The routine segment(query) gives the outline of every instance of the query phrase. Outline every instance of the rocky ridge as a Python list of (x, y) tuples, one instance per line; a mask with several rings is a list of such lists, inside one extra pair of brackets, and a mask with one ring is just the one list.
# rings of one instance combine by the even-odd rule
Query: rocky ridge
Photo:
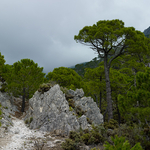
[(84, 97), (84, 93), (82, 89), (76, 89), (76, 91), (71, 90), (67, 91), (67, 93), (66, 94), (62, 92), (59, 85), (57, 84), (44, 93), (36, 91), (32, 98), (29, 101), (29, 109), (26, 113), (26, 115), (24, 119), (31, 129), (37, 129), (48, 132), (54, 133), (57, 135), (64, 136), (68, 136), (70, 131), (76, 131), (80, 129), (80, 128), (85, 129), (90, 129), (92, 123), (96, 125), (103, 123), (103, 117), (99, 109), (96, 104), (91, 97)]

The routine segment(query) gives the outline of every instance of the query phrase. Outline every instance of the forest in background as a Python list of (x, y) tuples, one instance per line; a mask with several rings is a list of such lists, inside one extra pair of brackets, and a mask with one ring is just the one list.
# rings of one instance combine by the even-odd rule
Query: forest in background
[[(114, 130), (114, 133), (111, 133), (114, 138), (115, 133), (119, 136), (125, 137), (133, 147), (136, 143), (140, 143), (144, 149), (149, 148), (150, 144), (149, 140), (150, 138), (150, 81), (150, 70), (149, 66), (150, 62), (150, 40), (148, 36), (145, 37), (144, 34), (138, 31), (137, 36), (135, 40), (137, 40), (136, 44), (130, 41), (130, 53), (128, 53), (118, 56), (111, 64), (109, 72), (109, 76), (111, 88), (112, 106), (113, 114), (113, 118), (108, 119), (108, 110), (106, 96), (106, 81), (104, 64), (104, 60), (98, 57), (87, 63), (77, 64), (74, 69), (63, 67), (56, 68), (51, 72), (49, 72), (45, 77), (45, 73), (43, 73), (43, 68), (38, 66), (38, 64), (29, 59), (23, 59), (17, 62), (12, 65), (5, 64), (4, 56), (0, 54), (0, 79), (2, 83), (1, 91), (11, 93), (15, 96), (22, 96), (22, 113), (24, 110), (25, 104), (24, 106), (25, 101), (32, 97), (35, 91), (37, 91), (40, 86), (45, 85), (49, 82), (54, 82), (65, 88), (70, 89), (83, 88), (86, 96), (91, 96), (97, 104), (101, 111), (104, 117), (105, 124), (105, 128)], [(105, 32), (110, 35), (111, 31), (105, 29)], [(113, 48), (112, 54), (113, 56), (115, 50)], [(109, 56), (108, 61), (113, 57)], [(104, 46), (108, 48), (108, 43)], [(119, 131), (113, 129), (118, 129), (120, 127)], [(115, 37), (109, 37), (110, 39)]]

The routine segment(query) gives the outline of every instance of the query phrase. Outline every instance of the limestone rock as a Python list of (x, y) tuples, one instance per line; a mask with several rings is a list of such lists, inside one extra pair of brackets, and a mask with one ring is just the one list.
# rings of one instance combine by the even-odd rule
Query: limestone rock
[(100, 112), (100, 110), (97, 106), (96, 101), (95, 103), (91, 97), (84, 97), (80, 99), (79, 99), (75, 97), (74, 100), (75, 98), (75, 104), (76, 108), (77, 106), (81, 108), (83, 112), (85, 112), (84, 114), (89, 120), (90, 121), (93, 123), (98, 125), (99, 124), (103, 123), (103, 116)]
[(0, 120), (2, 124), (2, 126), (0, 127), (5, 128), (6, 125), (7, 127), (13, 125), (12, 119), (11, 118), (11, 114), (15, 114), (16, 111), (18, 111), (17, 107), (12, 103), (14, 103), (14, 99), (16, 99), (12, 96), (10, 96), (6, 93), (4, 93), (0, 92), (0, 104), (3, 106), (0, 108), (2, 111), (2, 119)]
[(76, 109), (75, 107), (72, 112), (71, 110), (70, 112), (69, 105), (69, 104), (64, 93), (60, 90), (60, 86), (58, 84), (56, 85), (55, 85), (51, 88), (47, 92), (41, 93), (37, 91), (34, 95), (29, 101), (29, 109), (26, 116), (25, 116), (24, 120), (28, 120), (30, 128), (33, 129), (37, 129), (37, 128), (43, 131), (53, 132), (57, 135), (66, 136), (68, 136), (70, 131), (76, 131), (80, 129), (80, 126), (82, 129), (86, 129), (89, 127), (89, 123), (87, 121), (87, 117), (95, 124), (101, 124), (103, 121), (103, 117), (100, 113), (100, 111), (95, 102), (93, 102), (93, 99), (84, 97), (84, 93), (82, 89), (77, 89), (76, 91), (70, 90), (68, 92), (75, 100), (75, 104), (76, 106), (80, 106), (81, 108), (85, 113), (85, 114), (81, 116), (77, 116)]

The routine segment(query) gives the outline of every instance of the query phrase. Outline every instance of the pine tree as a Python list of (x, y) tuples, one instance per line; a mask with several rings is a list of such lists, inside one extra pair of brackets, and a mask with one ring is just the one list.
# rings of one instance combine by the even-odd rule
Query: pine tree
[(106, 95), (108, 111), (108, 120), (112, 119), (113, 117), (113, 110), (112, 103), (111, 88), (109, 74), (110, 68), (112, 63), (115, 59), (121, 55), (126, 54), (134, 54), (134, 52), (137, 52), (137, 48), (138, 46), (138, 51), (140, 51), (144, 49), (146, 52), (147, 48), (147, 45), (146, 47), (145, 40), (146, 38), (142, 32), (138, 31), (137, 31), (132, 27), (124, 27), (124, 22), (120, 20), (116, 19), (117, 20), (109, 20), (99, 21), (95, 24), (92, 26), (86, 26), (81, 30), (80, 30), (78, 35), (74, 36), (74, 39), (78, 42), (85, 45), (90, 46), (90, 48), (97, 52), (100, 58), (104, 60), (105, 77), (106, 83)]
[(12, 67), (7, 66), (7, 70), (5, 74), (6, 75), (7, 89), (8, 92), (13, 93), (14, 96), (18, 96), (21, 95), (22, 97), (22, 106), (21, 111), (24, 112), (25, 104), (25, 98), (28, 99), (31, 97), (38, 88), (41, 83), (43, 83), (44, 77), (45, 74), (41, 71), (43, 71), (43, 68), (38, 67), (38, 64), (36, 63), (33, 62), (35, 61), (28, 59), (23, 59), (19, 61), (15, 63), (14, 63)]

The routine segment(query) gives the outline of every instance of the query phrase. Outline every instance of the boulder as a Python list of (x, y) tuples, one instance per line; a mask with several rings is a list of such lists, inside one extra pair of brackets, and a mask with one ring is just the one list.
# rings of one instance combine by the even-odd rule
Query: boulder
[(38, 91), (36, 91), (32, 98), (29, 101), (29, 109), (26, 113), (24, 120), (28, 123), (30, 128), (33, 129), (37, 129), (37, 128), (43, 131), (46, 131), (54, 133), (57, 135), (66, 136), (68, 136), (70, 131), (76, 131), (80, 129), (80, 128), (85, 129), (89, 128), (90, 125), (87, 120), (89, 119), (90, 121), (96, 125), (103, 123), (103, 117), (101, 113), (100, 115), (100, 111), (96, 104), (93, 100), (92, 98), (88, 98), (84, 97), (84, 93), (82, 89), (77, 89), (76, 91), (70, 90), (66, 93), (72, 96), (69, 97), (72, 97), (76, 107), (80, 107), (83, 113), (84, 114), (80, 115), (75, 111), (78, 109), (74, 108), (74, 110), (69, 104), (64, 93), (60, 90), (60, 86), (57, 84), (52, 87), (46, 92), (42, 93)]

